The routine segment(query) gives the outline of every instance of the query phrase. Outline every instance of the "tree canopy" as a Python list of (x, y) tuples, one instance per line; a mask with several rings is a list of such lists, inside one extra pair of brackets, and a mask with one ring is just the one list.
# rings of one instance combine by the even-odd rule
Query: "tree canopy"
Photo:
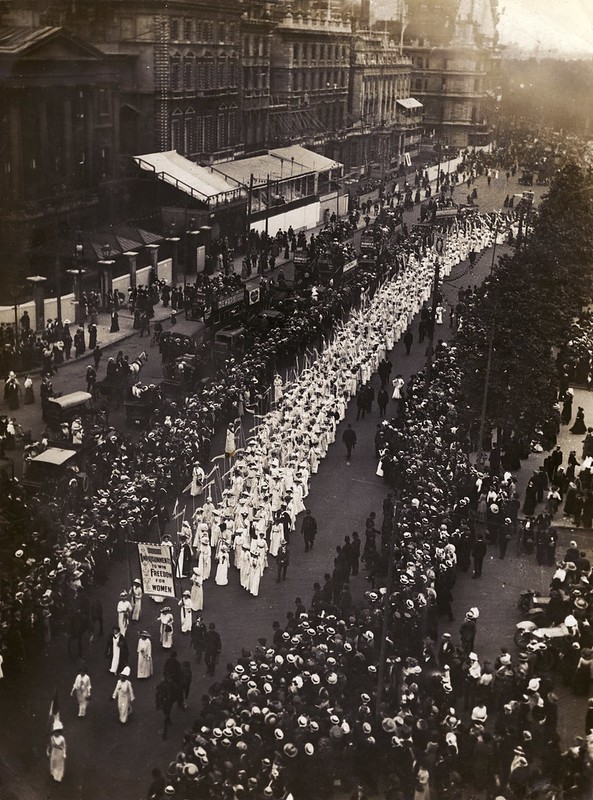
[(491, 275), (473, 297), (456, 341), (464, 365), (463, 390), (472, 417), (477, 420), (481, 413), (490, 336), (492, 336), (492, 358), (486, 419), (493, 425), (509, 426), (522, 436), (530, 436), (549, 419), (557, 392), (556, 374), (551, 348), (560, 344), (573, 319), (593, 295), (593, 187), (586, 172), (574, 163), (569, 163), (559, 171), (537, 211), (523, 209), (532, 217), (532, 232), (513, 253), (500, 258)]

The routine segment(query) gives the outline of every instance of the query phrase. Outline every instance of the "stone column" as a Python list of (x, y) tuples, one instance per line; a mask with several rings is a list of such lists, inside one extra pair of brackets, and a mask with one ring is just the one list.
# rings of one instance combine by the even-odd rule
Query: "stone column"
[(82, 311), (80, 302), (82, 282), (82, 278), (86, 270), (82, 269), (71, 269), (67, 272), (72, 276), (73, 283), (75, 310), (75, 321), (77, 325), (82, 326), (84, 325), (84, 320), (82, 316)]
[(12, 101), (9, 110), (9, 140), (11, 167), (12, 172), (11, 181), (15, 198), (20, 198), (22, 191), (22, 161), (21, 138), (21, 117), (20, 108), (16, 101)]
[(199, 230), (190, 230), (185, 233), (188, 238), (188, 263), (186, 266), (186, 274), (193, 274), (198, 271), (197, 264), (197, 247), (199, 242), (200, 232)]
[(180, 241), (180, 237), (175, 236), (171, 236), (166, 239), (166, 241), (170, 242), (172, 246), (172, 284), (175, 285), (178, 279), (178, 246)]
[(159, 278), (158, 258), (159, 246), (158, 244), (149, 244), (145, 246), (147, 250), (148, 250), (152, 269), (156, 282)]
[(128, 251), (124, 253), (124, 256), (128, 258), (128, 259), (130, 286), (132, 289), (136, 289), (137, 284), (136, 277), (136, 268), (138, 252), (134, 251)]
[(34, 330), (41, 331), (45, 328), (45, 309), (44, 305), (45, 299), (45, 284), (47, 278), (40, 276), (30, 276), (26, 279), (32, 286), (33, 294), (33, 298), (35, 306), (35, 317)]
[(115, 263), (115, 259), (103, 259), (98, 261), (99, 273), (99, 290), (101, 297), (102, 308), (106, 310), (106, 296), (112, 291), (113, 285), (113, 277), (112, 270)]
[(72, 103), (70, 98), (65, 98), (63, 106), (63, 142), (64, 168), (62, 172), (66, 183), (70, 183), (68, 176), (72, 173), (73, 163), (73, 151), (72, 108)]

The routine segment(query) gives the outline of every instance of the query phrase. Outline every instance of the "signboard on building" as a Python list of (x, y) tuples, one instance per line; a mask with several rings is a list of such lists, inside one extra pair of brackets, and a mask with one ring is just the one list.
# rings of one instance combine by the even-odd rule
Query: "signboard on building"
[(174, 568), (172, 558), (172, 548), (166, 545), (143, 543), (138, 543), (138, 550), (140, 565), (140, 572), (144, 594), (162, 597), (175, 597), (174, 578)]

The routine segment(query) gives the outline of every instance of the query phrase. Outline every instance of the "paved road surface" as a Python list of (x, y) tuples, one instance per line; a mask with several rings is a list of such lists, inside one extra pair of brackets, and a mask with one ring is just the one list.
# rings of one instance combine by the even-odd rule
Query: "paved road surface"
[[(66, 655), (64, 639), (51, 643), (43, 657), (30, 662), (18, 680), (0, 682), (0, 705), (3, 723), (0, 727), (0, 751), (4, 763), (0, 771), (0, 797), (28, 799), (57, 797), (80, 800), (134, 799), (144, 797), (152, 766), (167, 767), (211, 682), (194, 659), (187, 640), (177, 633), (176, 646), (181, 660), (190, 659), (195, 673), (187, 712), (175, 709), (169, 739), (163, 743), (160, 734), (160, 716), (154, 709), (154, 691), (165, 658), (159, 650), (156, 621), (158, 608), (149, 598), (145, 599), (142, 624), (153, 633), (155, 676), (147, 682), (133, 681), (137, 697), (131, 724), (120, 727), (114, 703), (109, 701), (115, 683), (103, 655), (104, 639), (86, 648), (85, 657), (93, 682), (93, 698), (87, 719), (77, 720), (75, 702), (68, 696), (78, 665)], [(223, 651), (217, 677), (222, 677), (225, 664), (237, 657), (242, 646), (253, 647), (259, 637), (271, 637), (271, 623), (275, 618), (282, 622), (298, 594), (308, 604), (314, 583), (332, 564), (335, 546), (355, 529), (362, 531), (370, 510), (380, 511), (385, 490), (382, 480), (376, 477), (373, 436), (378, 417), (376, 413), (354, 424), (360, 441), (350, 467), (345, 461), (340, 428), (335, 442), (314, 479), (307, 502), (320, 526), (314, 550), (306, 555), (298, 534), (294, 534), (287, 582), (277, 585), (273, 566), (263, 576), (258, 599), (241, 590), (235, 570), (228, 587), (216, 587), (211, 579), (205, 586), (205, 621), (215, 621), (223, 639)], [(484, 577), (479, 583), (460, 575), (455, 593), (455, 613), (459, 621), (469, 605), (477, 604), (482, 611), (476, 644), (481, 657), (494, 657), (500, 644), (512, 638), (512, 625), (519, 617), (515, 607), (518, 591), (528, 584), (545, 588), (550, 574), (511, 552), (505, 563), (493, 558), (485, 564)], [(62, 786), (51, 785), (45, 754), (48, 710), (54, 687), (58, 686), (69, 749), (66, 783)], [(105, 607), (106, 634), (114, 620), (118, 592), (129, 586), (127, 564), (115, 564), (106, 587), (98, 592)], [(445, 288), (445, 295), (453, 301), (459, 287), (482, 280), (490, 267), (490, 256), (487, 251), (471, 276), (465, 264), (457, 267)], [(424, 365), (424, 347), (415, 343), (409, 358), (399, 344), (391, 355), (395, 370), (407, 377)], [(55, 384), (80, 389), (86, 364), (65, 367)], [(480, 195), (489, 193), (491, 207), (499, 207), (507, 189), (503, 178), (500, 187), (479, 187)], [(569, 704), (562, 722), (568, 729), (575, 721), (581, 729), (580, 709)], [(152, 354), (142, 379), (159, 379), (158, 357)], [(355, 599), (368, 587), (364, 571), (352, 580)], [(125, 350), (132, 358), (147, 341), (135, 337), (125, 343)], [(37, 410), (24, 409), (18, 416), (30, 415), (30, 427), (35, 428)], [(443, 324), (437, 335), (446, 340), (451, 331)], [(133, 630), (128, 637), (133, 653), (137, 638)], [(356, 412), (351, 404), (346, 421), (354, 421)], [(449, 626), (456, 636), (458, 623)]]

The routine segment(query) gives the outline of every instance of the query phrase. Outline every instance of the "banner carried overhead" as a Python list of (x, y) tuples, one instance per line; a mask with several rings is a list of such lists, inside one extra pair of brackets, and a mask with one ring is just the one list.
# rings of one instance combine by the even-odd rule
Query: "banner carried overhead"
[(138, 549), (141, 577), (144, 594), (162, 597), (175, 597), (174, 576), (174, 570), (172, 558), (172, 547), (165, 545), (142, 543), (138, 543)]

